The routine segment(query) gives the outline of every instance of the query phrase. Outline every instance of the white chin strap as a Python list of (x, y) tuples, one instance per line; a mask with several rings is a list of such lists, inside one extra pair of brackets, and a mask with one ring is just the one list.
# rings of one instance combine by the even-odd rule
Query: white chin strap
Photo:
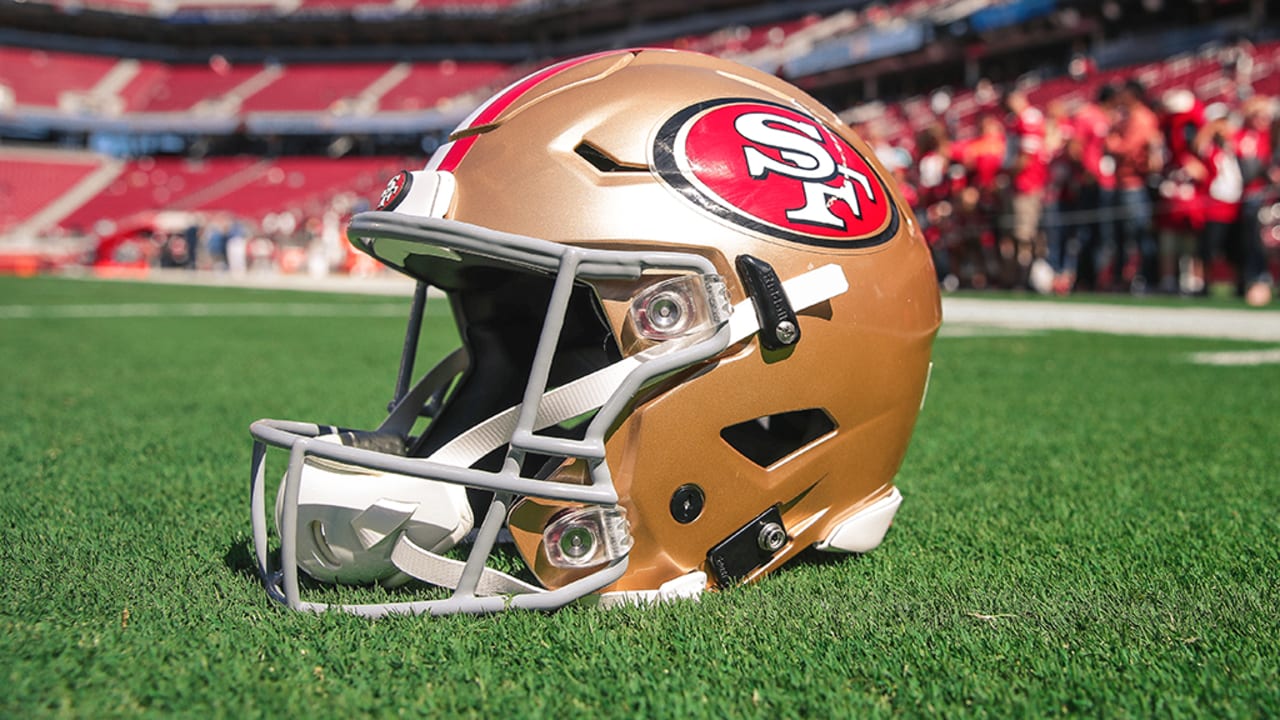
[[(303, 466), (298, 503), (298, 563), (311, 577), (328, 582), (363, 584), (379, 581), (390, 586), (410, 577), (445, 588), (455, 589), (464, 563), (440, 556), (469, 532), (474, 522), (464, 486), (391, 473), (377, 472), (312, 457)], [(645, 361), (643, 355), (634, 355), (546, 393), (539, 404), (535, 429), (544, 429), (600, 408), (615, 394), (632, 371)], [(521, 410), (519, 404), (493, 416), (454, 438), (425, 459), (465, 469), (509, 441)], [(825, 265), (782, 283), (790, 304), (798, 313), (847, 292), (848, 283), (840, 266)], [(748, 338), (761, 329), (750, 299), (735, 305), (729, 321), (730, 346)], [(539, 588), (487, 567), (482, 573), (479, 588), (495, 594), (531, 592)], [(277, 524), (283, 504), (277, 499)], [(322, 438), (338, 442), (336, 435)]]

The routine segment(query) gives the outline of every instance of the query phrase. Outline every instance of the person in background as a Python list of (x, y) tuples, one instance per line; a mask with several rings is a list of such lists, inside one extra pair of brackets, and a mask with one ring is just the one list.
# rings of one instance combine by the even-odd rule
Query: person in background
[[(1045, 138), (1046, 129), (1044, 114), (1030, 104), (1024, 92), (1014, 89), (1004, 95), (1004, 107), (1009, 113), (1006, 121), (1007, 159), (1006, 164), (1010, 177), (1010, 186), (1001, 229), (1001, 248), (1002, 272), (1006, 286), (1021, 288), (1028, 287), (1032, 263), (1046, 255), (1040, 238), (1040, 225), (1045, 193), (1049, 178)], [(1037, 283), (1037, 291), (1048, 293), (1051, 276)]]
[(1219, 277), (1219, 261), (1225, 258), (1234, 268), (1239, 293), (1243, 295), (1246, 279), (1243, 267), (1244, 254), (1240, 234), (1241, 203), (1243, 196), (1243, 179), (1234, 141), (1235, 135), (1230, 125), (1229, 110), (1225, 104), (1215, 103), (1205, 108), (1204, 115), (1205, 123), (1198, 133), (1194, 142), (1196, 155), (1204, 167), (1204, 180), (1202, 184), (1207, 189), (1204, 207), (1204, 231), (1200, 247), (1200, 257), (1205, 277), (1206, 293), (1211, 283)]
[(1280, 173), (1272, 162), (1274, 152), (1271, 131), (1273, 116), (1271, 98), (1256, 95), (1243, 105), (1243, 126), (1236, 135), (1235, 144), (1244, 184), (1241, 211), (1240, 236), (1244, 246), (1243, 267), (1246, 303), (1254, 307), (1268, 305), (1272, 298), (1272, 279), (1267, 272), (1260, 215), (1268, 190), (1280, 177)]
[(1107, 152), (1115, 159), (1116, 192), (1114, 210), (1118, 231), (1111, 283), (1116, 289), (1124, 289), (1127, 252), (1135, 252), (1137, 257), (1136, 269), (1129, 286), (1134, 293), (1146, 292), (1148, 280), (1157, 277), (1158, 255), (1152, 233), (1153, 210), (1147, 187), (1147, 178), (1150, 173), (1159, 171), (1162, 148), (1158, 118), (1145, 102), (1145, 87), (1137, 79), (1130, 79), (1117, 91), (1116, 116), (1112, 130), (1106, 141)]
[(1084, 289), (1097, 288), (1103, 253), (1113, 253), (1116, 245), (1114, 219), (1111, 214), (1115, 205), (1116, 180), (1115, 175), (1116, 159), (1107, 152), (1106, 145), (1111, 129), (1117, 91), (1115, 85), (1105, 84), (1098, 89), (1094, 102), (1086, 102), (1074, 112), (1072, 133), (1067, 150), (1078, 189), (1076, 203), (1071, 209), (1077, 212), (1077, 227), (1080, 245), (1075, 285)]
[(959, 280), (951, 261), (951, 225), (950, 180), (949, 176), (950, 160), (950, 141), (942, 123), (935, 123), (917, 133), (915, 145), (916, 156), (914, 161), (916, 185), (919, 198), (918, 213), (924, 236), (930, 247), (939, 281), (945, 290), (953, 291), (959, 287)]
[(247, 228), (237, 219), (232, 219), (227, 231), (225, 243), (225, 251), (228, 271), (233, 275), (238, 276), (246, 275), (249, 265)]
[(963, 169), (963, 179), (958, 188), (955, 217), (959, 237), (957, 244), (959, 262), (965, 265), (972, 287), (979, 289), (988, 287), (992, 277), (999, 272), (999, 259), (996, 252), (996, 238), (993, 221), (999, 208), (999, 183), (1006, 150), (1006, 141), (1003, 123), (994, 113), (987, 113), (981, 117), (978, 136), (952, 145), (952, 160)]
[(1039, 268), (1048, 268), (1050, 289), (1054, 294), (1065, 295), (1071, 292), (1078, 263), (1080, 223), (1074, 209), (1079, 205), (1080, 183), (1069, 150), (1074, 140), (1075, 128), (1065, 102), (1054, 100), (1048, 104), (1046, 115), (1046, 151), (1049, 158), (1048, 183), (1045, 193), (1043, 231), (1046, 243), (1046, 259), (1033, 264), (1032, 276), (1034, 280)]
[(228, 213), (216, 213), (205, 229), (205, 243), (209, 269), (222, 271), (228, 269), (227, 252), (227, 244), (232, 232), (232, 219)]
[(1194, 148), (1195, 139), (1204, 123), (1204, 106), (1191, 91), (1183, 89), (1170, 89), (1161, 98), (1163, 132), (1167, 150), (1164, 177), (1159, 186), (1160, 210), (1155, 220), (1159, 231), (1161, 291), (1194, 294), (1203, 291), (1204, 279), (1197, 246), (1204, 232), (1204, 212), (1207, 201), (1206, 171)]

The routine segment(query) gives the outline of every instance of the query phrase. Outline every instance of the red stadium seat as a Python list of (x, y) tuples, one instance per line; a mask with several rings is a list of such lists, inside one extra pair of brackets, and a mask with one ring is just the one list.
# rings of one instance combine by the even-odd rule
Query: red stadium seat
[(81, 153), (0, 149), (0, 235), (3, 235), (25, 221), (78, 184), (103, 163), (98, 157)]
[(201, 161), (163, 157), (132, 160), (108, 188), (66, 217), (60, 224), (66, 229), (92, 233), (101, 221), (115, 223), (145, 212), (163, 210), (227, 211), (255, 220), (271, 212), (290, 211), (305, 213), (321, 213), (332, 197), (342, 193), (352, 193), (367, 200), (376, 196), (390, 176), (404, 167), (404, 159), (383, 157), (330, 159), (318, 157), (282, 158), (275, 161), (249, 157), (213, 158)]
[(145, 211), (171, 209), (189, 209), (190, 205), (213, 193), (221, 194), (250, 181), (256, 176), (256, 166), (264, 162), (255, 158), (220, 158), (200, 161), (166, 158), (145, 158), (129, 162), (121, 174), (102, 192), (65, 218), (60, 225), (66, 228), (90, 233), (100, 221), (116, 222)]
[(270, 212), (292, 211), (319, 214), (331, 197), (342, 192), (353, 192), (367, 199), (380, 191), (389, 177), (400, 170), (404, 163), (401, 159), (383, 157), (334, 159), (318, 157), (282, 158), (261, 166), (251, 180), (231, 188), (225, 192), (183, 206), (188, 210), (226, 210), (249, 218), (260, 218)]
[(116, 58), (20, 48), (0, 47), (0, 85), (6, 85), (12, 90), (16, 104), (50, 107), (58, 107), (63, 93), (74, 92), (84, 93), (93, 89), (118, 62)]
[(219, 99), (238, 86), (264, 70), (261, 65), (202, 64), (198, 65), (166, 65), (148, 62), (121, 92), (128, 112), (182, 112), (190, 110), (203, 102), (211, 102)]
[(380, 109), (390, 111), (411, 111), (431, 108), (444, 99), (499, 84), (510, 72), (510, 67), (497, 63), (463, 63), (444, 62), (440, 63), (423, 63), (412, 65), (407, 76), (380, 97), (379, 104)]
[(391, 63), (322, 63), (318, 64), (301, 64), (283, 67), (281, 77), (245, 99), (241, 106), (242, 112), (313, 112), (326, 110), (340, 100), (357, 97), (372, 84), (391, 69)]

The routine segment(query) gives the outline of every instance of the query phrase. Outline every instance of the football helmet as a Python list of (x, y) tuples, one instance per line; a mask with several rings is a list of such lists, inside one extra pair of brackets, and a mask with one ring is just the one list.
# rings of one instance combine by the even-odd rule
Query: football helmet
[[(653, 602), (758, 580), (807, 548), (860, 553), (878, 546), (902, 498), (893, 485), (926, 390), (932, 341), (942, 317), (930, 256), (913, 216), (870, 149), (837, 116), (795, 87), (757, 70), (696, 53), (650, 49), (606, 52), (560, 62), (523, 78), (479, 106), (420, 169), (393, 177), (375, 210), (354, 216), (347, 233), (357, 248), (417, 282), (394, 400), (384, 423), (367, 431), (269, 419), (253, 423), (252, 504), (256, 560), (269, 596), (298, 610), (336, 608), (357, 614), (487, 612), (513, 608), (554, 609), (571, 602)], [(421, 376), (413, 369), (427, 296), (447, 301), (461, 344)], [(418, 586), (396, 590), (391, 602), (356, 604), (303, 599), (299, 570), (318, 582)], [(289, 449), (288, 468), (269, 512), (264, 465), (268, 446)], [(271, 563), (270, 514), (279, 534), (279, 567)]]

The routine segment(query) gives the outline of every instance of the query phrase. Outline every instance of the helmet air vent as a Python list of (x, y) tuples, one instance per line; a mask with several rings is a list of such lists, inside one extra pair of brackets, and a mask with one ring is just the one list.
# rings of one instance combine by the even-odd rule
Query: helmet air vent
[(586, 142), (581, 142), (575, 148), (574, 152), (585, 160), (601, 173), (636, 172), (646, 172), (649, 168), (642, 166), (624, 164), (613, 158), (600, 149)]
[(786, 457), (800, 452), (834, 431), (836, 426), (828, 414), (820, 409), (808, 409), (765, 416), (723, 428), (719, 434), (732, 447), (753, 463), (762, 467), (769, 467)]

